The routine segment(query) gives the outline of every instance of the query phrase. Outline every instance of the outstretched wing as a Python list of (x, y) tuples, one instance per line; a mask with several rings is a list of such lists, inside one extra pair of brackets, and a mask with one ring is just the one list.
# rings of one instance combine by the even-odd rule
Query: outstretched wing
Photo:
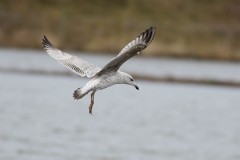
[(103, 67), (103, 69), (97, 74), (100, 75), (107, 72), (117, 71), (124, 62), (136, 55), (137, 55), (150, 44), (154, 37), (156, 28), (154, 27), (150, 27), (150, 28), (146, 30), (135, 39), (125, 46), (116, 57)]
[(102, 69), (81, 59), (77, 57), (61, 51), (53, 46), (47, 38), (45, 35), (42, 41), (42, 42), (44, 48), (48, 54), (59, 62), (64, 65), (69, 69), (75, 73), (83, 77), (85, 76), (89, 78), (94, 76)]

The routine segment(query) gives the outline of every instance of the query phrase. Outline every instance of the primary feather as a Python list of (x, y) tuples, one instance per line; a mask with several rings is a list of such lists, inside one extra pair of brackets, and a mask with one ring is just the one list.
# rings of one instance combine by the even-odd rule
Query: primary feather
[(115, 58), (105, 65), (102, 70), (97, 74), (100, 75), (106, 72), (108, 72), (117, 71), (121, 66), (121, 65), (129, 59), (138, 54), (150, 44), (154, 37), (156, 28), (154, 27), (150, 27), (150, 28), (146, 30), (142, 33), (135, 39), (126, 45)]
[(42, 41), (42, 43), (44, 48), (48, 54), (59, 62), (64, 65), (69, 69), (75, 73), (83, 77), (85, 76), (90, 78), (94, 76), (102, 69), (98, 67), (83, 60), (77, 57), (67, 53), (63, 52), (60, 50), (54, 47), (47, 38), (45, 35)]

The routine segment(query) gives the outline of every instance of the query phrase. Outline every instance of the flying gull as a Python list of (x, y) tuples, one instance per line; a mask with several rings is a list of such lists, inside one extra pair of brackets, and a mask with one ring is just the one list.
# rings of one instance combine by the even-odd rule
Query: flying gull
[(77, 57), (61, 51), (53, 46), (45, 35), (42, 42), (44, 48), (48, 54), (59, 62), (64, 65), (69, 69), (82, 77), (87, 77), (92, 79), (87, 82), (85, 86), (74, 91), (73, 96), (75, 100), (80, 99), (86, 95), (91, 91), (91, 102), (89, 106), (89, 113), (92, 114), (92, 110), (94, 102), (94, 96), (96, 91), (99, 90), (104, 89), (111, 86), (115, 84), (126, 84), (134, 86), (139, 91), (139, 87), (134, 83), (132, 76), (119, 70), (122, 64), (134, 56), (137, 55), (150, 44), (154, 37), (156, 28), (154, 27), (150, 27), (142, 33), (135, 39), (126, 45), (119, 53), (116, 57), (109, 62), (102, 68), (98, 67), (83, 60)]

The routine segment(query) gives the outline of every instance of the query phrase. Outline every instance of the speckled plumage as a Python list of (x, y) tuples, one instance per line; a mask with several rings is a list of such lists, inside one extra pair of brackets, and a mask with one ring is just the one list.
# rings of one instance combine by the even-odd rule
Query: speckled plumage
[(106, 88), (115, 84), (128, 84), (133, 86), (138, 90), (138, 86), (134, 82), (133, 78), (129, 74), (119, 71), (119, 69), (124, 62), (136, 55), (137, 55), (150, 44), (154, 37), (155, 33), (155, 27), (151, 27), (142, 33), (135, 39), (129, 43), (121, 50), (117, 56), (108, 63), (101, 69), (101, 68), (87, 62), (77, 57), (61, 51), (53, 46), (48, 39), (44, 36), (42, 43), (44, 48), (49, 55), (68, 68), (75, 73), (83, 77), (85, 76), (89, 78), (92, 78), (85, 86), (74, 91), (73, 95), (74, 99), (80, 99), (90, 92), (91, 92), (91, 102), (89, 108), (89, 113), (93, 114), (92, 113), (92, 109), (94, 102), (94, 95), (96, 91)]

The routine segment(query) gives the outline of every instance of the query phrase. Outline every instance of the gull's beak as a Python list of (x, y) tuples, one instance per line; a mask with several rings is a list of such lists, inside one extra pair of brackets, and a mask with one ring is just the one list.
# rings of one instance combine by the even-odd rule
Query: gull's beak
[(139, 87), (136, 85), (134, 85), (137, 90), (139, 90)]

